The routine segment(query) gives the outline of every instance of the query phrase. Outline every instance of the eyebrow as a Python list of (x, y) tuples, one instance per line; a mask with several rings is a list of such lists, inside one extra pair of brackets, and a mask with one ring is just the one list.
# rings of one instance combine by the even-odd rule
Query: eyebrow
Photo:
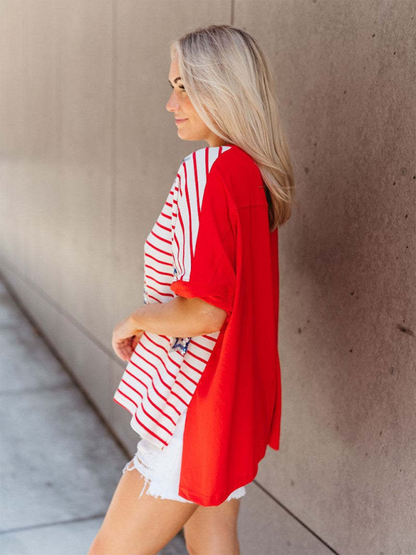
[[(181, 79), (180, 75), (179, 77), (175, 78), (173, 82), (175, 83), (179, 80), (181, 80)], [(171, 83), (169, 79), (168, 78), (168, 82)]]

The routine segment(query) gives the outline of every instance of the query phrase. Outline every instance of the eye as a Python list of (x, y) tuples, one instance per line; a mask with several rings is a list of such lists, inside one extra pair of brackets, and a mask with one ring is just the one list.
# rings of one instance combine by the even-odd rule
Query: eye
[[(185, 90), (187, 90), (183, 87), (185, 86), (179, 86), (180, 89)], [(171, 88), (174, 89), (174, 86), (173, 85), (169, 83)]]

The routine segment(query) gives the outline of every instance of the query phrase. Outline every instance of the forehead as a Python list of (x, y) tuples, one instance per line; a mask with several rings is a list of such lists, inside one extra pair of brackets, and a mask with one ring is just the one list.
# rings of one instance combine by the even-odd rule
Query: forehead
[(171, 62), (169, 73), (169, 78), (173, 83), (173, 80), (179, 77), (179, 69), (178, 64), (176, 58)]

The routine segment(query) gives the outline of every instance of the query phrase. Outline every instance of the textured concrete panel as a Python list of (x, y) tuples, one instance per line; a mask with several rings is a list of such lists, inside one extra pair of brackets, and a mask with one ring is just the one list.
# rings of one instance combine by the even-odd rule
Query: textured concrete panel
[(394, 3), (266, 1), (261, 3), (244, 0), (235, 3), (235, 24), (248, 30), (261, 41), (273, 62), (277, 77), (280, 106), (295, 165), (300, 208), (280, 231), (280, 269), (281, 283), (279, 340), (282, 368), (283, 404), (281, 450), (269, 452), (257, 478), (261, 484), (338, 552), (344, 555), (413, 555), (416, 551), (416, 531), (413, 520), (416, 491), (416, 457), (414, 432), (416, 373), (416, 305), (415, 301), (416, 245), (416, 125), (415, 6), (413, 2)]
[(0, 222), (4, 251), (10, 259), (14, 257), (14, 263), (20, 272), (28, 274), (36, 266), (37, 282), (52, 291), (57, 279), (51, 269), (51, 253), (57, 250), (53, 232), (58, 221), (56, 211), (45, 220), (45, 203), (49, 194), (53, 194), (55, 180), (57, 138), (55, 125), (56, 109), (56, 92), (54, 75), (56, 71), (54, 33), (41, 32), (46, 28), (51, 28), (52, 14), (52, 2), (17, 2), (8, 0), (0, 3), (0, 65), (1, 69), (0, 90), (0, 120), (1, 124), (0, 145), (1, 158), (0, 181), (1, 185)]
[(334, 552), (323, 541), (311, 534), (311, 532), (299, 522), (295, 520), (291, 514), (278, 505), (272, 498), (253, 482), (247, 485), (247, 494), (242, 498), (238, 526), (241, 554), (282, 555), (329, 555)]
[(111, 254), (113, 186), (114, 177), (112, 172), (113, 156), (112, 129), (113, 121), (112, 101), (113, 89), (112, 16), (112, 0), (92, 0), (86, 1), (60, 0), (56, 5), (56, 16), (55, 23), (59, 36), (60, 130), (61, 152), (59, 177), (61, 220), (65, 230), (56, 259), (56, 264), (59, 277), (59, 299), (63, 306), (69, 308), (72, 316), (83, 326), (98, 337), (104, 336), (111, 326), (110, 317), (112, 298), (112, 265)]

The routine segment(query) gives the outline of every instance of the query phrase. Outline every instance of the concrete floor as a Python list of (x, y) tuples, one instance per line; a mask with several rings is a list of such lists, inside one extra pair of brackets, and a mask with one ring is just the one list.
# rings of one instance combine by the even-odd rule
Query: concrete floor
[[(85, 555), (101, 524), (125, 464), (131, 458), (121, 448), (69, 375), (47, 347), (41, 336), (20, 310), (1, 281), (0, 283), (0, 512), (0, 554), (8, 555)], [(182, 537), (178, 535), (159, 555), (183, 555), (187, 553)]]

